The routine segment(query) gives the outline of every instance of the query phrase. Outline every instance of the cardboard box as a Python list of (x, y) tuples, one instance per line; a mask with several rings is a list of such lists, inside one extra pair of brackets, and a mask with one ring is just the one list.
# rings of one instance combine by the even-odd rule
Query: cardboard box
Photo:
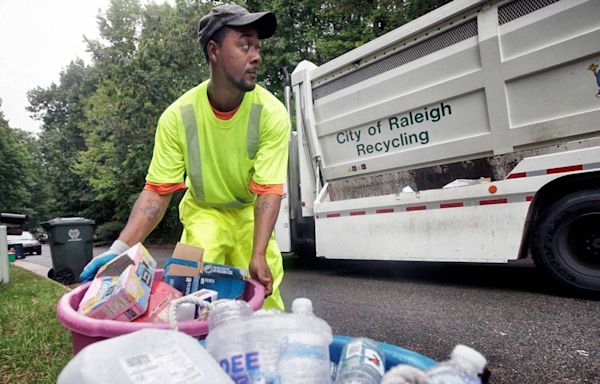
[(142, 316), (134, 320), (134, 322), (168, 322), (168, 313), (171, 302), (182, 297), (182, 293), (168, 284), (162, 281), (155, 280), (152, 285), (151, 293), (147, 310)]
[(165, 268), (163, 279), (165, 282), (177, 289), (185, 295), (190, 294), (200, 289), (199, 286), (199, 276), (202, 270), (202, 261), (204, 249), (181, 243), (177, 243), (174, 251), (172, 257), (168, 259)]
[(203, 270), (199, 280), (198, 289), (210, 289), (218, 292), (219, 299), (237, 299), (242, 298), (245, 290), (246, 282), (250, 277), (247, 270), (231, 266), (209, 263), (203, 263)]
[(122, 254), (101, 268), (81, 301), (78, 312), (89, 317), (100, 319), (108, 319), (130, 321), (140, 316), (147, 310), (156, 266), (156, 262), (142, 244), (138, 243)]

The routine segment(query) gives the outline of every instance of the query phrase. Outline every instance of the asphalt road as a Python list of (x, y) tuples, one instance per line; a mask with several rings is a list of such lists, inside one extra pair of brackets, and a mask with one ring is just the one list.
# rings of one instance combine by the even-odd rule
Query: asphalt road
[[(312, 299), (316, 314), (327, 321), (332, 327), (335, 334), (366, 336), (410, 349), (438, 360), (445, 359), (455, 344), (462, 343), (474, 347), (487, 357), (492, 374), (492, 383), (600, 383), (600, 301), (569, 296), (546, 284), (529, 261), (506, 265), (464, 265), (433, 263), (375, 262), (355, 262), (324, 260), (307, 263), (291, 255), (284, 258), (286, 275), (281, 289), (288, 309), (294, 297), (307, 297)], [(48, 247), (44, 246), (42, 256), (27, 256), (26, 261), (51, 266)], [(161, 265), (171, 249), (150, 249)], [(103, 248), (95, 248), (94, 254), (102, 252)]]

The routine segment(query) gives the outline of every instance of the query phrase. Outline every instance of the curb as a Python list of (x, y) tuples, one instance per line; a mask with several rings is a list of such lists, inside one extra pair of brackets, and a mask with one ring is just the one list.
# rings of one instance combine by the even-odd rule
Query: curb
[(78, 287), (82, 283), (77, 283), (66, 286), (48, 278), (48, 272), (50, 268), (41, 265), (20, 260), (15, 260), (13, 265), (27, 270), (56, 283), (70, 290)]
[(42, 265), (31, 263), (25, 261), (19, 260), (15, 260), (14, 265), (30, 271), (44, 277), (45, 278), (47, 278), (47, 274), (50, 268), (42, 266)]

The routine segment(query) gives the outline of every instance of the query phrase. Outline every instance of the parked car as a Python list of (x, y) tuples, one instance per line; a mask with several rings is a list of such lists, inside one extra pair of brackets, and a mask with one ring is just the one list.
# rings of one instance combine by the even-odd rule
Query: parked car
[(8, 235), (7, 238), (8, 247), (10, 248), (12, 244), (22, 244), (23, 246), (24, 254), (34, 254), (41, 255), (41, 245), (39, 241), (35, 239), (35, 238), (31, 233), (27, 231), (23, 231), (21, 235)]
[(39, 244), (44, 244), (48, 243), (48, 235), (44, 233), (37, 235), (37, 240), (41, 243)]

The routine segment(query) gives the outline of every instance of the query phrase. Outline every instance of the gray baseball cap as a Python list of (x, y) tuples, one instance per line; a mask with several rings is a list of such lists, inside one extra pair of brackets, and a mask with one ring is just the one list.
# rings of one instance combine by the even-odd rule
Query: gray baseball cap
[(260, 39), (265, 39), (270, 37), (274, 34), (277, 24), (275, 15), (271, 12), (259, 12), (251, 13), (243, 7), (236, 4), (225, 4), (214, 8), (200, 20), (198, 28), (198, 35), (203, 50), (209, 41), (216, 32), (225, 26), (240, 27), (252, 25), (256, 28)]

